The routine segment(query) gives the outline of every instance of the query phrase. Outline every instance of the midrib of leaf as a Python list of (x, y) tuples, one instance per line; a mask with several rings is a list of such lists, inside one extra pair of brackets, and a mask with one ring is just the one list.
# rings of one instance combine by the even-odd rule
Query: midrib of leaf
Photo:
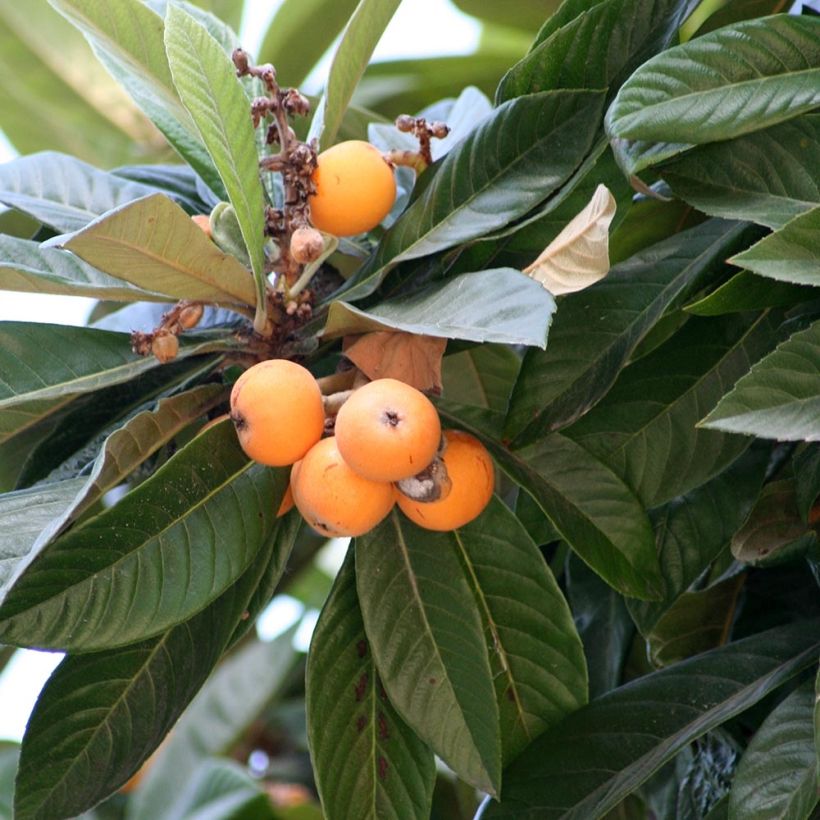
[(639, 436), (644, 434), (647, 428), (653, 424), (661, 417), (665, 415), (672, 415), (676, 407), (690, 397), (707, 380), (717, 375), (725, 394), (725, 387), (722, 380), (717, 372), (723, 364), (743, 346), (750, 335), (756, 331), (761, 323), (767, 320), (768, 312), (757, 319), (744, 333), (706, 372), (701, 374), (696, 381), (691, 384), (689, 388), (668, 404), (663, 404), (653, 416), (646, 421), (646, 423), (632, 433), (615, 448), (607, 451), (607, 457), (620, 453)]
[[(191, 506), (186, 508), (185, 513), (175, 518), (160, 530), (149, 534), (135, 550), (131, 550), (122, 555), (114, 561), (96, 572), (62, 588), (59, 595), (51, 596), (45, 600), (65, 599), (69, 591), (96, 581), (101, 574), (107, 574), (114, 570), (121, 564), (133, 558), (138, 551), (148, 542), (158, 542), (172, 528), (180, 524), (185, 524), (186, 520), (214, 497), (242, 475), (246, 473), (256, 464), (250, 460), (239, 470), (228, 477)], [(21, 613), (40, 606), (45, 601), (41, 601), (20, 611), (9, 617), (17, 617)], [(74, 532), (80, 533), (87, 528), (94, 525), (94, 518)], [(11, 588), (20, 576), (12, 578), (7, 587)], [(140, 570), (140, 560), (136, 564), (138, 573)], [(133, 598), (128, 610), (135, 604)], [(189, 559), (188, 564), (190, 573), (191, 563)], [(190, 587), (190, 577), (186, 590)], [(158, 597), (157, 607), (161, 601)]]
[(76, 395), (66, 395), (61, 402), (58, 402), (45, 413), (41, 415), (32, 414), (29, 422), (25, 423), (8, 433), (0, 433), (0, 445), (13, 438), (19, 433), (21, 433), (40, 423), (59, 411), (76, 398)]
[(453, 535), (457, 543), (467, 569), (473, 590), (481, 611), (485, 615), (492, 637), (494, 650), (498, 655), (505, 677), (509, 683), (509, 691), (513, 693), (517, 717), (517, 721), (521, 726), (528, 740), (533, 740), (524, 718), (524, 711), (516, 681), (512, 674), (507, 652), (500, 637), (497, 625), (494, 621), (484, 593), (481, 587), (472, 562), (468, 554), (459, 530), (454, 530)]

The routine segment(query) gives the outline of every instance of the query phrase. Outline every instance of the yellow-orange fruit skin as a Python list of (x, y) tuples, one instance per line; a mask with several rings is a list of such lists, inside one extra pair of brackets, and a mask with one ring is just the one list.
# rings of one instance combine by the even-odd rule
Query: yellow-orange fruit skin
[(415, 388), (395, 379), (384, 378), (372, 381), (356, 390), (339, 409), (335, 424), (335, 433), (340, 452), (351, 468), (364, 477), (374, 481), (394, 482), (417, 474), (429, 465), (435, 457), (440, 442), (441, 428), (438, 413), (428, 398)]
[(212, 238), (212, 232), (210, 224), (210, 219), (208, 215), (195, 215), (190, 218), (209, 238)]
[(374, 527), (387, 516), (395, 502), (393, 486), (388, 483), (373, 482), (355, 473), (345, 462), (338, 450), (334, 436), (320, 440), (291, 470), (291, 484), (295, 505), (307, 523), (322, 534), (333, 537), (362, 535)]
[(258, 363), (243, 373), (233, 386), (230, 399), (231, 413), (242, 448), (251, 459), (269, 466), (288, 466), (301, 459), (320, 438), (324, 428), (324, 412), (321, 391), (315, 379), (307, 369), (289, 360), (274, 359)]
[(294, 500), (291, 486), (288, 485), (277, 512), (277, 518), (282, 517), (288, 513), (294, 506)]
[(393, 169), (374, 146), (364, 141), (350, 140), (333, 146), (320, 154), (312, 178), (316, 189), (309, 199), (311, 223), (319, 230), (338, 236), (349, 236), (368, 231), (378, 225), (390, 211), (396, 198), (396, 186)]
[(494, 486), (494, 469), (491, 456), (484, 446), (474, 437), (459, 431), (447, 430), (444, 434), (447, 446), (442, 457), (452, 484), (449, 494), (442, 500), (426, 503), (414, 501), (397, 492), (397, 503), (403, 513), (412, 521), (423, 528), (440, 531), (449, 531), (463, 526), (476, 518), (485, 508), (492, 497)]

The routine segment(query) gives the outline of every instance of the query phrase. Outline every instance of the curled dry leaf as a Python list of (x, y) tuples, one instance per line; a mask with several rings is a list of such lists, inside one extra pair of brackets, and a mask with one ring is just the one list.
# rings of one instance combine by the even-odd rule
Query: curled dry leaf
[(577, 214), (524, 272), (538, 281), (554, 295), (558, 295), (578, 291), (591, 285), (603, 278), (609, 272), (608, 231), (616, 209), (616, 201), (607, 187), (600, 183), (587, 206)]
[(361, 335), (345, 337), (343, 348), (345, 356), (370, 379), (385, 378), (394, 378), (426, 392), (440, 393), (442, 388), (441, 373), (441, 363), (447, 339), (400, 332), (378, 331)]

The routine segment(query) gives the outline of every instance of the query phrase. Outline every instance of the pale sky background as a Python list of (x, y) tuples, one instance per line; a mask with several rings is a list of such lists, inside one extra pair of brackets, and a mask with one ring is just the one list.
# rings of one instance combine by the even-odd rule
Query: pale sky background
[[(405, 0), (396, 13), (375, 51), (373, 61), (421, 56), (470, 53), (477, 47), (481, 29), (475, 21), (459, 12), (448, 0)], [(0, 675), (0, 739), (20, 740), (29, 715), (41, 688), (62, 656), (58, 653), (18, 651)], [(92, 299), (21, 294), (0, 291), (0, 320), (35, 321), (77, 325), (83, 325), (94, 303)], [(318, 614), (315, 610), (306, 613), (301, 603), (286, 596), (280, 596), (260, 617), (257, 627), (261, 637), (269, 640), (301, 618), (302, 622), (293, 641), (299, 648), (306, 649)], [(243, 45), (252, 53), (256, 51), (269, 21), (282, 0), (249, 0), (240, 36)], [(347, 543), (347, 539), (334, 539), (320, 557), (320, 564), (331, 576), (341, 563)], [(332, 48), (305, 84), (306, 90), (317, 90), (323, 83), (333, 50)], [(0, 163), (12, 159), (16, 154), (0, 130)]]

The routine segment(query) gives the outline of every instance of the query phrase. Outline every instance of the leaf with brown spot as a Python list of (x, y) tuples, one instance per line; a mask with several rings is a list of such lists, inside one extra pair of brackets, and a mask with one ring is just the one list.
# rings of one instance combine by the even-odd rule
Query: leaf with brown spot
[(446, 339), (400, 332), (379, 331), (358, 336), (346, 336), (343, 348), (345, 356), (351, 361), (370, 379), (393, 378), (406, 383), (420, 390), (439, 394), (442, 388), (441, 365), (446, 345)]

